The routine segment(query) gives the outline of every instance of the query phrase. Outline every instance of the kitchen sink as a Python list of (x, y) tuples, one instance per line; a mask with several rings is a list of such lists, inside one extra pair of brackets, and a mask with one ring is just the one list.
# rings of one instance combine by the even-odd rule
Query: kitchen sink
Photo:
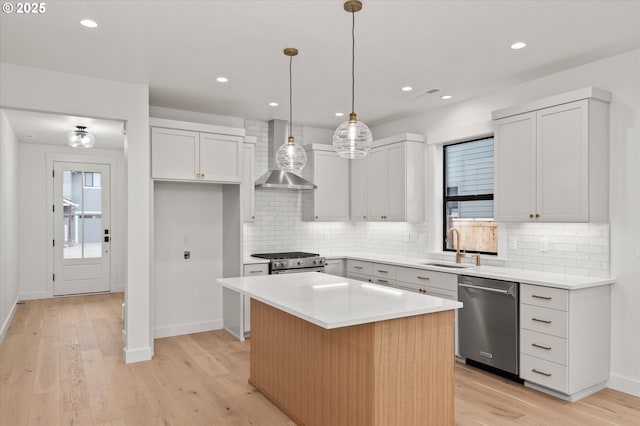
[(435, 261), (429, 261), (421, 264), (427, 266), (432, 266), (446, 268), (459, 269), (472, 267), (474, 265), (464, 264), (460, 264), (451, 262)]

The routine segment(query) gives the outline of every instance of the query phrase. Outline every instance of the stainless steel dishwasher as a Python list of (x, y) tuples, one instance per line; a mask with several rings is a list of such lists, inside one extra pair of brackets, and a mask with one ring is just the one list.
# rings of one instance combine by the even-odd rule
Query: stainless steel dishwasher
[(474, 361), (517, 376), (519, 372), (519, 285), (520, 283), (460, 275), (458, 279), (458, 298), (464, 305), (458, 312), (459, 349), (461, 357)]

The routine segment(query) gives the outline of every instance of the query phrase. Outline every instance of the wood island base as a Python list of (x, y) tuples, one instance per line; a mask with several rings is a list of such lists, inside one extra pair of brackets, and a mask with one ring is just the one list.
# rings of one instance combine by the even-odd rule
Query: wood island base
[(329, 329), (323, 328), (253, 299), (251, 305), (251, 338), (250, 383), (297, 423), (306, 426), (369, 426), (454, 425), (454, 311), (450, 310), (352, 326)]

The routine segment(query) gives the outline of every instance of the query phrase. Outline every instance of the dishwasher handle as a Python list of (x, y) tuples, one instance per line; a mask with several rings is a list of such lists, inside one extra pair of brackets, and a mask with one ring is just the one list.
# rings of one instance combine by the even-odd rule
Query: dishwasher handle
[(509, 294), (509, 290), (498, 289), (489, 287), (479, 286), (467, 284), (459, 283), (458, 285), (461, 287), (471, 288), (481, 290), (498, 293), (503, 294)]

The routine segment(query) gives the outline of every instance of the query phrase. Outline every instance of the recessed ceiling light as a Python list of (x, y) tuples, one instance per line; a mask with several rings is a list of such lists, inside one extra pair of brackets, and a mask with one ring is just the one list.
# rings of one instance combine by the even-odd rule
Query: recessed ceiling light
[(441, 99), (445, 100), (452, 99), (453, 96), (451, 95), (443, 95), (442, 94)]
[(34, 139), (35, 136), (32, 134), (25, 134), (23, 135), (25, 139)]
[(515, 42), (517, 43), (513, 43), (510, 47), (514, 50), (522, 49), (522, 48), (526, 47), (526, 43), (524, 42)]
[(339, 112), (335, 113), (336, 118), (337, 117), (341, 117), (344, 116), (344, 113), (340, 112)]
[(228, 78), (221, 76), (216, 78), (216, 81), (220, 83), (224, 83), (228, 82)]
[(99, 25), (96, 22), (90, 19), (84, 19), (80, 21), (80, 24), (88, 28), (95, 28)]
[(271, 107), (276, 107), (280, 105), (276, 102), (269, 102), (269, 104), (267, 104)]
[(414, 89), (410, 86), (403, 86), (401, 90), (405, 92), (408, 92), (413, 90)]

